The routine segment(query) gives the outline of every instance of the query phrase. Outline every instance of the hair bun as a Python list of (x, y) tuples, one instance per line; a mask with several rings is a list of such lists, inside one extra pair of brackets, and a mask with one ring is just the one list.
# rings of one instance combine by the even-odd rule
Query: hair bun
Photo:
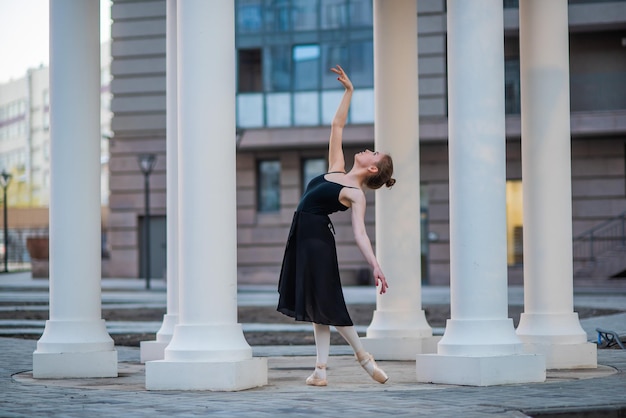
[(397, 181), (393, 178), (391, 178), (386, 182), (386, 186), (389, 188), (391, 188), (396, 182)]

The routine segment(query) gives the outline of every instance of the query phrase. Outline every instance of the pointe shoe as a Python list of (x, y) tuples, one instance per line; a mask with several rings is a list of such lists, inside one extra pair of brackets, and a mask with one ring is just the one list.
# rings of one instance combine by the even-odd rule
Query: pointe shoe
[[(326, 364), (316, 364), (316, 368), (314, 372), (306, 380), (306, 384), (313, 386), (327, 386), (327, 380), (325, 374)], [(323, 371), (319, 373), (323, 375), (321, 378), (318, 373), (318, 369)]]
[(383, 384), (388, 380), (388, 376), (376, 363), (372, 355), (366, 352), (357, 353), (357, 359), (365, 371), (376, 381)]

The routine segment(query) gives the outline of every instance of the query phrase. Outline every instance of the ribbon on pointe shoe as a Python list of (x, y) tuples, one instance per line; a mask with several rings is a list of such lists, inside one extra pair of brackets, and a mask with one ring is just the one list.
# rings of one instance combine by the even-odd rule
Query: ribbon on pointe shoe
[(372, 355), (366, 352), (358, 352), (357, 355), (357, 360), (366, 372), (376, 381), (383, 384), (388, 380), (388, 376), (376, 363)]
[[(306, 384), (313, 386), (327, 386), (326, 371), (326, 364), (316, 364), (316, 368), (314, 372), (306, 380)], [(318, 374), (318, 369), (320, 371)]]

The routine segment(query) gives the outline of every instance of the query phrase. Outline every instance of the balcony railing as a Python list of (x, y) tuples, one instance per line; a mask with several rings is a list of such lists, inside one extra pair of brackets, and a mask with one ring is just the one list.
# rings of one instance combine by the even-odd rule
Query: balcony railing
[(626, 247), (626, 211), (619, 215), (606, 221), (579, 235), (574, 238), (573, 243), (574, 273), (576, 274), (585, 271), (590, 272), (600, 264), (601, 260), (610, 258), (611, 256), (623, 258)]

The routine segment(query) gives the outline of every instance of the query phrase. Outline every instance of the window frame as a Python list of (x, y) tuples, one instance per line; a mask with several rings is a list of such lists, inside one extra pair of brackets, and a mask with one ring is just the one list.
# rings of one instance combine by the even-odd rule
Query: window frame
[[(280, 158), (264, 158), (257, 160), (256, 168), (256, 212), (259, 214), (271, 214), (280, 212), (281, 208), (281, 176), (282, 168)], [(276, 187), (274, 191), (276, 195), (274, 205), (270, 206), (262, 203), (267, 197), (267, 192), (263, 190), (264, 184), (264, 173), (262, 168), (265, 163), (274, 163), (278, 165)]]

